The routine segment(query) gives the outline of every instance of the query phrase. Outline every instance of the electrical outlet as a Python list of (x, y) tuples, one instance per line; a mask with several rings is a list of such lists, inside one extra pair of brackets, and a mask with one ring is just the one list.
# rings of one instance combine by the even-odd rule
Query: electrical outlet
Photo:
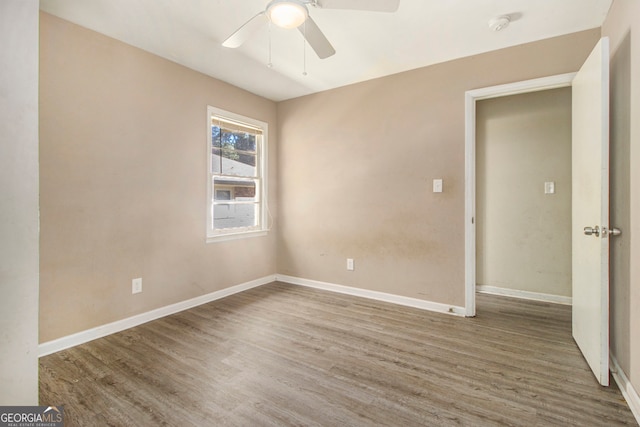
[(347, 261), (347, 270), (352, 271), (354, 270), (354, 259), (348, 258)]
[(132, 280), (132, 294), (141, 293), (142, 291), (142, 278), (136, 278)]

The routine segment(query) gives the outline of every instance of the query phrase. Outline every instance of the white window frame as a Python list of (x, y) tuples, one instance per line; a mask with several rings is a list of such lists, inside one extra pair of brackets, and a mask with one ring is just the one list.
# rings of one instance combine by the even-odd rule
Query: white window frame
[[(209, 243), (251, 237), (265, 236), (268, 232), (267, 181), (267, 155), (268, 133), (268, 123), (211, 106), (207, 106), (207, 200), (206, 204), (207, 208), (206, 241)], [(215, 229), (213, 224), (214, 218), (213, 210), (214, 204), (214, 177), (221, 176), (212, 172), (212, 119), (213, 115), (219, 117), (258, 128), (262, 130), (262, 138), (256, 142), (256, 167), (258, 184), (256, 188), (256, 196), (258, 200), (258, 225), (254, 227), (242, 227), (222, 229)]]

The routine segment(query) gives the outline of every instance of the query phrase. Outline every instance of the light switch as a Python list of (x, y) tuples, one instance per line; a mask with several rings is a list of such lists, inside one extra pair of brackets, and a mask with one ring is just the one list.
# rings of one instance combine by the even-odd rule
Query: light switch
[(348, 258), (347, 261), (347, 270), (350, 271), (354, 271), (354, 259)]
[(434, 179), (433, 182), (433, 192), (436, 193), (441, 193), (443, 190), (443, 180), (441, 179)]
[(545, 182), (545, 194), (554, 194), (555, 192), (555, 182)]

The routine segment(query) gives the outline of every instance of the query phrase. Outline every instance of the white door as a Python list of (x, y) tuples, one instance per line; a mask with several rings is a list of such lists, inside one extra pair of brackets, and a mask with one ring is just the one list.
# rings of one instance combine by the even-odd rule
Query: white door
[(609, 385), (609, 239), (609, 39), (604, 37), (598, 43), (572, 82), (572, 275), (572, 294), (573, 306), (572, 319), (573, 337), (601, 385)]

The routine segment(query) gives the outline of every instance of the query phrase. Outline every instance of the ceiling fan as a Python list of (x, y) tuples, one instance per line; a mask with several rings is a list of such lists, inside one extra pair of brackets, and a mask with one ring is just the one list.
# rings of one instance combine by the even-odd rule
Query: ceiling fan
[(288, 29), (297, 28), (316, 53), (320, 59), (324, 59), (335, 54), (335, 50), (323, 33), (309, 14), (308, 6), (325, 9), (344, 9), (383, 12), (395, 12), (398, 8), (400, 0), (270, 0), (265, 9), (251, 18), (224, 41), (222, 45), (229, 48), (237, 48), (250, 38), (256, 30), (269, 21), (280, 27)]

